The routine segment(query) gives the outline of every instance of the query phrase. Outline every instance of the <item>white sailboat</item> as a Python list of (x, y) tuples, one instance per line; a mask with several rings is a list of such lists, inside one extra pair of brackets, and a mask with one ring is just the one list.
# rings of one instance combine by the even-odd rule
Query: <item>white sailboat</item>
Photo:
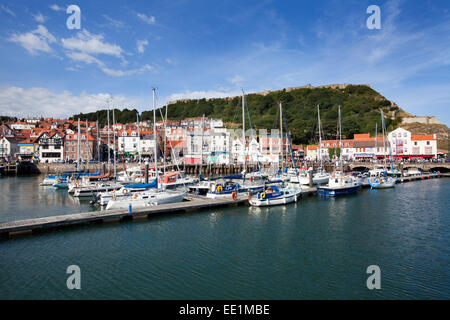
[[(342, 152), (339, 158), (340, 170), (338, 171), (336, 170), (337, 166), (337, 162), (335, 165), (335, 172), (331, 175), (327, 184), (323, 186), (318, 186), (317, 191), (319, 195), (334, 197), (342, 195), (352, 194), (357, 192), (361, 185), (360, 179), (351, 175), (346, 175), (343, 173), (342, 156)], [(342, 130), (341, 123), (341, 118), (340, 105), (338, 113), (339, 115), (338, 123), (339, 143), (339, 147), (342, 148), (342, 139), (341, 134)]]
[[(383, 111), (381, 110), (382, 129), (383, 137), (384, 161), (383, 170), (377, 170), (371, 171), (371, 176), (369, 179), (369, 183), (373, 189), (382, 189), (391, 188), (395, 187), (396, 181), (397, 183), (397, 178), (392, 176), (388, 176), (387, 165), (386, 141), (387, 133), (385, 124)], [(389, 148), (390, 150), (390, 145)]]
[[(264, 186), (264, 190), (260, 192), (254, 197), (249, 193), (249, 201), (250, 205), (258, 207), (263, 206), (272, 206), (291, 203), (296, 201), (301, 197), (302, 191), (301, 186), (299, 182), (299, 177), (295, 159), (289, 134), (287, 123), (285, 119), (284, 119), (291, 152), (295, 171), (295, 178), (297, 179), (297, 183), (298, 187), (280, 187), (272, 185), (268, 186), (269, 187)], [(286, 159), (287, 161), (287, 154)]]
[[(112, 199), (108, 201), (107, 210), (113, 209), (142, 208), (161, 204), (182, 202), (186, 194), (186, 191), (177, 191), (161, 190), (156, 188), (140, 192), (135, 192), (132, 196)], [(154, 155), (156, 179), (159, 180), (157, 157), (157, 142), (156, 119), (156, 109), (155, 90), (153, 87), (153, 115), (154, 121), (153, 128), (155, 140)]]

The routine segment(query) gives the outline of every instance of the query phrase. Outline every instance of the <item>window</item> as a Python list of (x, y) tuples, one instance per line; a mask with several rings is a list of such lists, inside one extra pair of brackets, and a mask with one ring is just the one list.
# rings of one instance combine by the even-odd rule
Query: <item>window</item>
[(403, 136), (406, 137), (407, 137), (407, 133), (405, 132)]
[(418, 141), (414, 142), (414, 145), (417, 146), (417, 142)]
[(430, 145), (430, 141), (427, 141), (427, 145)]
[(392, 136), (395, 137), (396, 137), (396, 133), (393, 133)]

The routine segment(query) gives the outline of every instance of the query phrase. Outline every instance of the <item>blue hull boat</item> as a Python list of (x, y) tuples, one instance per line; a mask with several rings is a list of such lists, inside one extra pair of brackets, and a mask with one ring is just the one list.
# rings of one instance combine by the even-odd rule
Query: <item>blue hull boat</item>
[(334, 197), (344, 195), (353, 194), (357, 192), (360, 187), (359, 184), (358, 186), (346, 187), (339, 188), (321, 187), (320, 186), (317, 190), (317, 194), (329, 197)]

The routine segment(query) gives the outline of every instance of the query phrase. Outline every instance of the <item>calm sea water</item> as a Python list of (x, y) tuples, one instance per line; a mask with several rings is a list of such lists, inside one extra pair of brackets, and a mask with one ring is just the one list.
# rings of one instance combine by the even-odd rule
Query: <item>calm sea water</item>
[[(393, 190), (362, 190), (357, 195), (334, 199), (326, 199), (313, 196), (304, 198), (297, 204), (262, 209), (243, 206), (156, 217), (143, 221), (79, 227), (8, 240), (0, 242), (0, 299), (421, 299), (450, 299), (450, 178), (399, 184)], [(42, 177), (0, 178), (0, 222), (59, 214), (79, 212), (91, 210), (88, 203), (76, 201), (65, 192), (37, 186)], [(68, 290), (66, 286), (66, 267), (76, 264), (81, 268), (81, 290)], [(381, 269), (381, 290), (368, 290), (366, 268), (370, 265), (378, 265)]]

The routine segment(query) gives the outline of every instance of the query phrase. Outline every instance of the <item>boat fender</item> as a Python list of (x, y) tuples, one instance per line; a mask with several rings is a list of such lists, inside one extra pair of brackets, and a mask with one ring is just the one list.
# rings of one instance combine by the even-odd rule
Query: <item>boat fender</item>
[(237, 198), (237, 192), (233, 191), (232, 194), (232, 199), (236, 200)]

